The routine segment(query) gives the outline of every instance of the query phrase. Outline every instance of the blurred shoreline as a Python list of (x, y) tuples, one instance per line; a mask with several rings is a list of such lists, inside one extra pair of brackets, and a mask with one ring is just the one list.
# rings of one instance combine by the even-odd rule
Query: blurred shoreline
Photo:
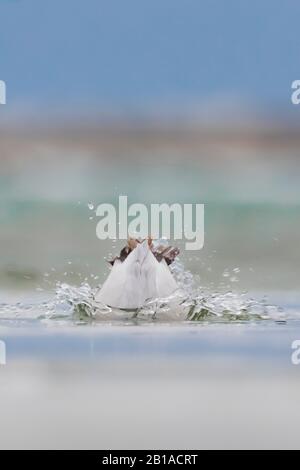
[(85, 122), (75, 123), (71, 121), (63, 122), (59, 125), (31, 124), (0, 126), (0, 137), (1, 163), (13, 158), (22, 157), (39, 145), (59, 147), (67, 149), (74, 148), (94, 153), (103, 152), (99, 157), (105, 158), (105, 152), (111, 152), (117, 160), (123, 158), (121, 150), (134, 151), (125, 155), (129, 163), (137, 158), (135, 150), (144, 150), (153, 151), (152, 155), (155, 161), (159, 156), (157, 150), (176, 152), (169, 157), (166, 155), (168, 162), (178, 162), (178, 153), (185, 152), (184, 158), (192, 162), (196, 161), (200, 156), (199, 151), (210, 151), (215, 152), (215, 158), (226, 158), (226, 148), (233, 151), (231, 158), (235, 156), (234, 152), (241, 150), (238, 154), (238, 159), (246, 159), (249, 151), (272, 151), (272, 158), (276, 159), (286, 152), (288, 160), (297, 160), (300, 155), (296, 153), (300, 148), (300, 134), (299, 129), (266, 123), (248, 124), (232, 127), (213, 125), (209, 126), (184, 123), (170, 123), (155, 121), (141, 122), (131, 121)]

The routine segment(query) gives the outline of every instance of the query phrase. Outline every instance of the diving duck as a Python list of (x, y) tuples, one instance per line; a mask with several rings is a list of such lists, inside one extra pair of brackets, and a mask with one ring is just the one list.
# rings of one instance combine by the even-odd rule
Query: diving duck
[(112, 267), (109, 275), (103, 285), (96, 294), (95, 300), (113, 308), (130, 310), (134, 310), (143, 306), (146, 300), (158, 298), (164, 298), (170, 296), (178, 287), (169, 267), (179, 253), (179, 249), (169, 246), (155, 246), (151, 238), (143, 240), (129, 238), (126, 246), (121, 251), (119, 256), (109, 261)]

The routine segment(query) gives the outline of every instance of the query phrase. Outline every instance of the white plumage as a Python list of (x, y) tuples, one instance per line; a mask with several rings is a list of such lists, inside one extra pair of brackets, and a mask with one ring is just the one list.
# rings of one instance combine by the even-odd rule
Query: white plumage
[(147, 239), (138, 245), (130, 253), (123, 262), (118, 259), (115, 260), (110, 273), (107, 279), (96, 295), (95, 300), (111, 307), (123, 309), (135, 309), (140, 307), (144, 304), (146, 300), (151, 299), (170, 296), (178, 287), (173, 277), (165, 260), (158, 261), (149, 247)]

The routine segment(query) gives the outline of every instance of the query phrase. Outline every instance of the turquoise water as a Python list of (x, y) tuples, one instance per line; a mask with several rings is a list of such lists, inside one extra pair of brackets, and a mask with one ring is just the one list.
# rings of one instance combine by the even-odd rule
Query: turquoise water
[[(119, 252), (124, 242), (99, 241), (96, 236), (97, 219), (94, 208), (101, 202), (117, 203), (119, 194), (127, 194), (130, 202), (156, 202), (205, 203), (205, 247), (199, 252), (185, 252), (184, 242), (176, 242), (181, 250), (180, 261), (193, 278), (197, 290), (196, 297), (202, 296), (208, 305), (208, 313), (201, 320), (212, 321), (226, 310), (226, 318), (234, 321), (237, 313), (243, 318), (243, 312), (251, 316), (269, 316), (270, 311), (299, 310), (298, 281), (300, 274), (300, 253), (298, 245), (300, 197), (298, 181), (298, 167), (291, 155), (286, 162), (264, 155), (256, 156), (260, 164), (253, 165), (251, 158), (235, 159), (235, 166), (207, 160), (191, 163), (195, 158), (190, 156), (190, 163), (184, 167), (180, 161), (171, 165), (150, 165), (146, 158), (135, 165), (104, 161), (80, 153), (60, 159), (60, 153), (47, 150), (41, 152), (39, 161), (35, 158), (14, 160), (5, 164), (2, 169), (0, 192), (1, 200), (0, 213), (1, 229), (0, 233), (1, 257), (0, 262), (1, 314), (2, 320), (9, 310), (11, 316), (22, 317), (25, 311), (34, 312), (33, 318), (61, 315), (61, 291), (67, 290), (63, 316), (68, 317), (78, 313), (78, 297), (82, 299), (82, 291), (86, 293), (86, 302), (90, 303), (91, 295), (106, 278), (109, 268), (106, 258)], [(40, 294), (44, 304), (35, 303)]]
[[(7, 364), (0, 367), (0, 410), (1, 416), (0, 447), (8, 448), (274, 448), (298, 447), (299, 407), (299, 367), (291, 365), (292, 342), (299, 338), (300, 307), (299, 284), (300, 272), (299, 229), (299, 165), (295, 155), (282, 157), (278, 148), (262, 153), (222, 146), (219, 158), (216, 149), (181, 152), (150, 145), (147, 150), (125, 148), (114, 150), (102, 146), (91, 151), (77, 144), (71, 149), (63, 148), (56, 142), (40, 141), (20, 144), (11, 159), (4, 145), (0, 179), (0, 339), (6, 344)], [(181, 202), (205, 203), (205, 247), (197, 253), (186, 252), (181, 242), (180, 266), (177, 271), (185, 293), (180, 311), (174, 299), (158, 299), (137, 312), (112, 311), (94, 304), (94, 293), (106, 278), (109, 268), (106, 257), (119, 252), (123, 242), (99, 241), (96, 236), (97, 217), (87, 205), (105, 202), (116, 203), (120, 193), (128, 196), (130, 202)]]

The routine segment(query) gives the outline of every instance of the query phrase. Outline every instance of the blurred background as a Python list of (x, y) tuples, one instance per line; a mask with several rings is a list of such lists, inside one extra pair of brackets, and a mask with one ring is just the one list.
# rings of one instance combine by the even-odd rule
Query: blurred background
[(283, 5), (279, 0), (243, 2), (191, 1), (139, 2), (62, 0), (42, 3), (36, 0), (1, 0), (0, 63), (1, 78), (7, 85), (7, 104), (0, 107), (0, 197), (1, 243), (0, 278), (2, 288), (34, 289), (47, 272), (54, 281), (67, 277), (73, 283), (97, 273), (101, 282), (107, 273), (104, 257), (111, 249), (111, 243), (100, 243), (95, 234), (97, 219), (87, 206), (106, 202), (117, 203), (119, 194), (127, 194), (131, 202), (190, 202), (206, 204), (206, 236), (204, 249), (195, 256), (182, 255), (187, 266), (201, 276), (202, 282), (215, 288), (224, 282), (223, 273), (239, 267), (238, 286), (233, 282), (232, 289), (297, 290), (300, 271), (298, 243), (299, 219), (299, 109), (291, 103), (291, 82), (298, 78), (299, 50), (298, 21), (299, 4), (290, 0)]
[[(96, 237), (97, 218), (94, 209), (102, 202), (117, 204), (120, 193), (128, 196), (130, 202), (205, 203), (205, 247), (199, 252), (181, 252), (181, 260), (210, 292), (232, 291), (267, 296), (279, 306), (300, 311), (299, 287), (300, 267), (299, 233), (300, 184), (300, 106), (291, 104), (292, 82), (300, 78), (299, 59), (300, 44), (299, 29), (300, 4), (295, 0), (226, 0), (105, 1), (101, 0), (0, 0), (0, 79), (7, 83), (7, 104), (0, 107), (0, 304), (16, 304), (25, 297), (31, 303), (37, 295), (52, 296), (57, 282), (66, 282), (76, 286), (87, 281), (93, 288), (104, 280), (109, 270), (105, 257), (116, 253), (123, 243), (100, 242)], [(0, 328), (0, 336), (7, 341), (10, 365), (0, 372), (2, 423), (11, 423), (11, 409), (16, 409), (14, 426), (0, 438), (4, 447), (100, 446), (181, 447), (296, 446), (298, 377), (290, 365), (290, 344), (297, 334), (296, 324), (268, 328), (251, 325), (246, 330), (239, 326), (172, 329), (112, 330), (68, 332), (73, 340), (56, 340), (61, 333), (43, 332), (40, 339), (7, 327)], [(78, 405), (83, 396), (90, 396), (89, 405)], [(81, 423), (85, 434), (78, 437), (77, 423)], [(122, 390), (126, 411), (122, 405), (118, 390)], [(144, 434), (140, 432), (146, 422), (150, 423)], [(25, 432), (30, 421), (32, 434)]]

